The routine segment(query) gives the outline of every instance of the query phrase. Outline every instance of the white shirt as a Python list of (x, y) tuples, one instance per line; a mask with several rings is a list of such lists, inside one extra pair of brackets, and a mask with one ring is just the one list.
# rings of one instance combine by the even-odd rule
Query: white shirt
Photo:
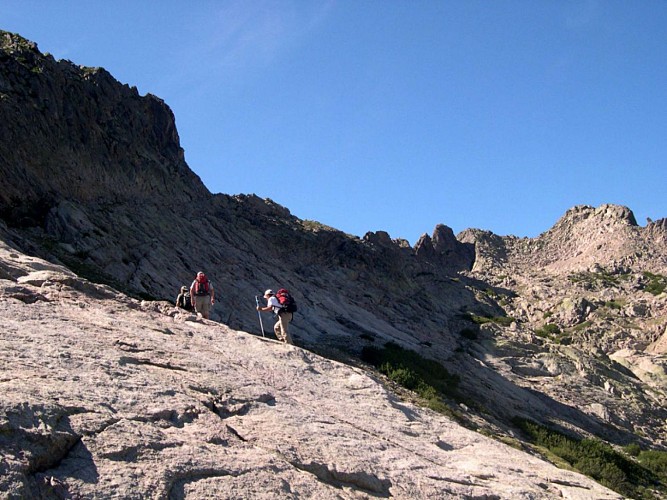
[(267, 306), (271, 306), (273, 308), (273, 312), (277, 314), (278, 312), (282, 307), (279, 301), (276, 296), (272, 296), (268, 298), (267, 302)]

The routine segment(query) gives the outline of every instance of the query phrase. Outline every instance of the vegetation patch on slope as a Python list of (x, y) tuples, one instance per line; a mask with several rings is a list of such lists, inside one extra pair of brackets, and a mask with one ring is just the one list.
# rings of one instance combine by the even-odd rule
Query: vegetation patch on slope
[(368, 346), (363, 349), (361, 354), (362, 360), (372, 365), (394, 382), (405, 388), (415, 392), (425, 400), (427, 407), (443, 413), (448, 413), (449, 409), (442, 400), (446, 396), (458, 398), (457, 389), (460, 380), (458, 376), (450, 373), (438, 362), (421, 356), (417, 352), (403, 348), (395, 343), (389, 342), (382, 348)]
[[(563, 460), (572, 468), (594, 479), (603, 485), (627, 497), (647, 499), (660, 498), (667, 493), (667, 453), (658, 451), (646, 452), (637, 451), (637, 461), (616, 450), (599, 439), (580, 439), (574, 438), (526, 419), (516, 417), (513, 423), (521, 429), (538, 449), (546, 450), (546, 455), (553, 455)], [(644, 452), (645, 460), (640, 458)]]
[(649, 281), (644, 290), (654, 295), (659, 295), (664, 292), (667, 285), (667, 277), (660, 275), (655, 274), (648, 272), (644, 272), (643, 274)]

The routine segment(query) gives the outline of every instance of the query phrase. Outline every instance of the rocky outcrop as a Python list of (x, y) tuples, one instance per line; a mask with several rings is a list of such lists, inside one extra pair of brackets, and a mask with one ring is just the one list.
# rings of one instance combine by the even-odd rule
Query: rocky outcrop
[(564, 274), (590, 269), (598, 264), (620, 270), (624, 269), (646, 270), (663, 273), (667, 272), (667, 249), (664, 220), (649, 223), (646, 227), (639, 227), (631, 210), (626, 207), (607, 204), (596, 208), (588, 206), (578, 206), (571, 209), (549, 230), (536, 238), (501, 237), (480, 230), (466, 230), (458, 236), (459, 240), (474, 244), (476, 249), (475, 270), (482, 272), (496, 268), (509, 269), (534, 269), (551, 273)]
[(61, 200), (104, 206), (128, 202), (139, 208), (148, 202), (169, 205), (188, 202), (209, 193), (195, 174), (187, 167), (177, 133), (173, 114), (163, 101), (152, 95), (140, 96), (135, 88), (120, 84), (105, 69), (80, 67), (68, 61), (55, 61), (52, 56), (41, 54), (35, 44), (12, 34), (0, 31), (0, 155), (2, 159), (3, 187), (0, 197), (0, 215), (11, 224), (24, 227), (43, 223), (47, 212)]
[(473, 245), (457, 239), (450, 228), (444, 225), (440, 224), (435, 227), (432, 238), (425, 234), (420, 238), (415, 246), (415, 253), (417, 257), (449, 271), (455, 273), (459, 271), (468, 270), (472, 268), (475, 258)]
[(481, 272), (507, 266), (508, 260), (507, 239), (494, 234), (490, 231), (486, 231), (473, 229), (467, 229), (458, 235), (457, 239), (470, 247), (474, 248), (475, 253), (472, 270), (474, 271)]

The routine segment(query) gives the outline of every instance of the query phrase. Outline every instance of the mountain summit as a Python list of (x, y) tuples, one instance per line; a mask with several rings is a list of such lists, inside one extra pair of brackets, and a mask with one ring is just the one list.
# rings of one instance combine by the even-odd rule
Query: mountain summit
[[(18, 35), (0, 31), (0, 216), (3, 367), (0, 380), (7, 393), (2, 412), (3, 484), (18, 496), (159, 496), (288, 496), (433, 498), (453, 496), (612, 498), (616, 495), (578, 475), (556, 470), (534, 457), (480, 437), (480, 432), (535, 454), (540, 434), (575, 444), (588, 437), (610, 457), (602, 472), (571, 454), (561, 459), (627, 496), (663, 489), (659, 473), (639, 468), (640, 451), (665, 451), (667, 316), (667, 219), (639, 226), (629, 208), (613, 205), (574, 207), (538, 238), (515, 238), (473, 228), (456, 235), (443, 223), (412, 246), (379, 230), (358, 238), (318, 223), (299, 219), (268, 198), (211, 194), (185, 162), (171, 109), (161, 100), (116, 81), (107, 71), (55, 60)], [(300, 307), (291, 328), (297, 346), (285, 346), (262, 337), (254, 301), (267, 288), (290, 288)], [(218, 300), (208, 321), (172, 307), (177, 293), (201, 269), (213, 280)]]

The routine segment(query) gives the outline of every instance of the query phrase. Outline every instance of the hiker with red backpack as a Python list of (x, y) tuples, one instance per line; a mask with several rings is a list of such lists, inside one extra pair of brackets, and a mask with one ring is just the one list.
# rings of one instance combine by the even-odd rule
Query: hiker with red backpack
[(270, 288), (264, 292), (264, 297), (267, 301), (267, 307), (262, 307), (257, 304), (257, 311), (264, 312), (272, 311), (276, 314), (277, 320), (274, 326), (274, 332), (278, 340), (289, 344), (293, 344), (292, 338), (288, 331), (288, 324), (293, 320), (293, 314), (296, 310), (296, 303), (287, 289), (280, 289), (275, 294)]
[(214, 290), (213, 286), (204, 273), (200, 271), (197, 275), (190, 288), (190, 295), (192, 304), (196, 312), (201, 314), (204, 319), (209, 319), (210, 309), (215, 302)]

